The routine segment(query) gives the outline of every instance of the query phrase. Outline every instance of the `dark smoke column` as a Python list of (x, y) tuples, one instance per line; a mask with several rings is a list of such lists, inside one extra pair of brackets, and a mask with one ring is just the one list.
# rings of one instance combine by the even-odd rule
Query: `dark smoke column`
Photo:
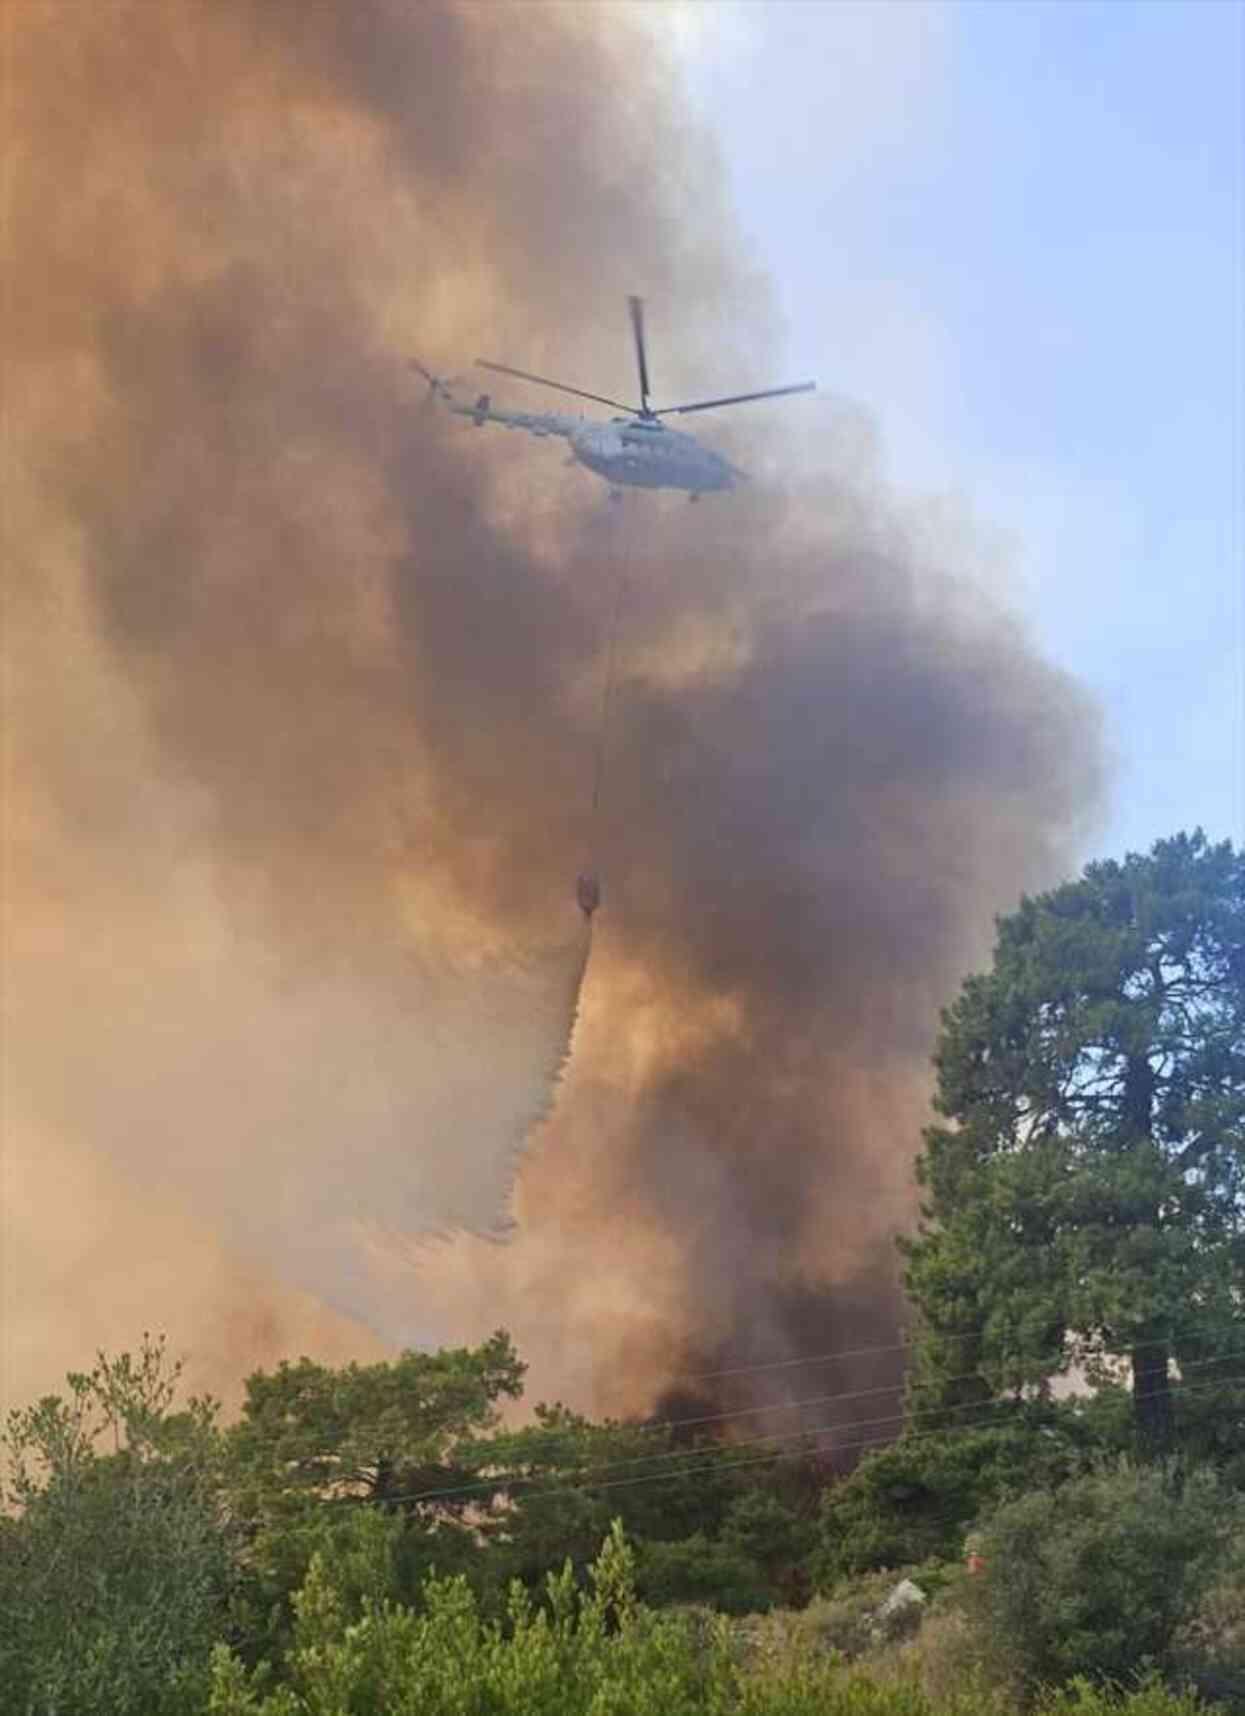
[[(625, 290), (643, 291), (671, 397), (701, 397), (729, 352), (731, 385), (763, 385), (773, 371), (772, 309), (734, 230), (723, 184), (649, 30), (592, 10), (431, 4), (42, 0), (5, 39), (18, 156), (8, 363), (15, 424), (5, 640), (22, 740), (7, 785), (6, 953), (22, 1024), (6, 1041), (24, 1106), (6, 1121), (19, 1174), (53, 1161), (67, 1184), (107, 1187), (118, 1245), (73, 1250), (36, 1197), (14, 1205), (11, 1253), (30, 1260), (5, 1338), (73, 1365), (101, 1338), (120, 1277), (155, 1282), (181, 1348), (241, 1233), (281, 1291), (309, 1279), (327, 1305), (388, 1318), (389, 1339), (439, 1340), (511, 1322), (540, 1391), (609, 1408), (643, 1408), (691, 1375), (887, 1341), (897, 1318), (889, 1235), (905, 1219), (936, 1010), (981, 950), (992, 912), (1065, 868), (1099, 784), (1095, 726), (1082, 699), (972, 583), (918, 545), (879, 486), (848, 488), (805, 424), (812, 474), (691, 508), (645, 496), (620, 537), (593, 485), (538, 446), (456, 432), (411, 393), (410, 353), (444, 373), (480, 349), (544, 356), (620, 394), (631, 362), (616, 314)], [(573, 1009), (584, 927), (567, 888), (584, 845), (607, 599), (622, 554), (629, 574), (601, 851), (606, 886), (571, 1064), (554, 1119), (524, 1166), (508, 1245), (455, 1240), (408, 1261), (424, 1221), (473, 1222), (502, 1202), (526, 1124), (540, 1112)], [(160, 1264), (171, 1206), (219, 1253), (195, 1291)], [(833, 1391), (792, 1368), (721, 1385), (728, 1402)], [(782, 429), (765, 413), (722, 430), (722, 449), (754, 469)], [(43, 1289), (72, 1255), (83, 1289), (49, 1330)]]

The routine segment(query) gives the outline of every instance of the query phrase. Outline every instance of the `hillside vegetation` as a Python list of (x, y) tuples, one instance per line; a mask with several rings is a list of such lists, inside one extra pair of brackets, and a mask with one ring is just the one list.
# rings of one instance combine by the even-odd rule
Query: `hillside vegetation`
[(972, 978), (943, 1016), (935, 1114), (917, 1169), (927, 1195), (919, 1230), (904, 1246), (914, 1331), (905, 1421), (896, 1439), (830, 1476), (817, 1427), (741, 1451), (711, 1422), (698, 1440), (668, 1423), (595, 1423), (558, 1405), (538, 1405), (522, 1429), (501, 1426), (501, 1403), (522, 1397), (524, 1366), (504, 1331), (479, 1345), (332, 1369), (305, 1358), (250, 1376), (238, 1422), (225, 1426), (212, 1400), (187, 1399), (161, 1339), (68, 1376), (64, 1391), (9, 1414), (0, 1548), (0, 1712), (5, 1716), (819, 1716), (1186, 1715), (1212, 1707), (1245, 1712), (1245, 875), (1241, 858), (1194, 835), (1086, 874), (1001, 921), (992, 971)]

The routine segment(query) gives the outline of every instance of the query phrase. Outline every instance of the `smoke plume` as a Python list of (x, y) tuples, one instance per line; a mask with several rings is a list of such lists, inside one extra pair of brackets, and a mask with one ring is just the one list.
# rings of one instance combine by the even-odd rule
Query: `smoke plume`
[[(257, 0), (30, 0), (6, 18), (8, 123), (16, 150), (8, 226), (5, 888), (5, 1391), (41, 1387), (88, 1348), (161, 1325), (208, 1382), (302, 1344), (328, 1356), (512, 1328), (539, 1387), (601, 1410), (643, 1408), (699, 1372), (785, 1364), (706, 1391), (744, 1404), (833, 1392), (837, 1373), (787, 1363), (835, 1349), (889, 1347), (851, 1381), (894, 1380), (897, 1300), (890, 1236), (906, 1219), (936, 1010), (983, 947), (993, 912), (1064, 865), (1099, 789), (1093, 714), (920, 517), (888, 496), (847, 413), (812, 400), (703, 430), (754, 471), (779, 449), (784, 475), (696, 507), (642, 494), (611, 510), (598, 483), (545, 445), (467, 426), (424, 403), (408, 355), (444, 372), (480, 353), (630, 397), (625, 292), (649, 298), (651, 355), (666, 398), (770, 381), (775, 323), (763, 281), (736, 237), (712, 152), (681, 114), (675, 77), (636, 18), (615, 7)], [(600, 813), (589, 816), (612, 591), (625, 580)], [(606, 891), (590, 961), (573, 880), (595, 849)], [(479, 1238), (504, 1217), (525, 1140), (508, 1241)]]

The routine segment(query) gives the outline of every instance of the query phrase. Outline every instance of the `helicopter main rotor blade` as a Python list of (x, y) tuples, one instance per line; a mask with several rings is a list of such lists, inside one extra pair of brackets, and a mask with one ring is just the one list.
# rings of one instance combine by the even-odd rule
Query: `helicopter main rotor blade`
[(543, 377), (508, 366), (486, 360), (477, 359), (476, 362), (479, 367), (553, 388), (562, 392), (617, 408), (628, 413), (634, 412), (635, 407), (604, 396), (578, 389), (551, 379)]
[(817, 383), (809, 381), (798, 384), (712, 399), (678, 406), (661, 408), (653, 414), (658, 417), (669, 415), (691, 413), (745, 402), (800, 393), (815, 390)]
[(649, 401), (650, 389), (649, 378), (647, 368), (642, 299), (632, 294), (628, 300), (633, 331), (641, 391), (641, 414), (648, 415), (650, 411)]

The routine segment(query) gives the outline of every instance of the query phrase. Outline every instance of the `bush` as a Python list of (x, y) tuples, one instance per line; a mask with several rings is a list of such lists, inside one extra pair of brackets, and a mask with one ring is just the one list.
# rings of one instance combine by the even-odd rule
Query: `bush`
[(10, 1471), (0, 1538), (0, 1703), (15, 1716), (155, 1716), (182, 1710), (206, 1683), (211, 1645), (227, 1626), (234, 1575), (233, 1527), (222, 1501), (219, 1444), (211, 1402), (195, 1401), (184, 1414), (169, 1410), (179, 1371), (167, 1365), (162, 1346), (146, 1340), (140, 1355), (100, 1360), (91, 1373), (70, 1375), (66, 1396), (51, 1396), (9, 1416), (4, 1438)]
[(916, 1682), (939, 1710), (967, 1690), (978, 1695), (987, 1708), (998, 1713), (1013, 1706), (1005, 1688), (989, 1675), (982, 1661), (980, 1648), (960, 1607), (953, 1603), (933, 1605), (932, 1612), (922, 1616), (916, 1634), (871, 1651), (867, 1660), (868, 1671), (882, 1681)]
[(1151, 1675), (1140, 1687), (1128, 1694), (1096, 1686), (1082, 1678), (1043, 1700), (1038, 1716), (1211, 1716), (1193, 1692), (1173, 1692)]
[(385, 1716), (403, 1709), (424, 1716), (999, 1716), (995, 1706), (975, 1696), (955, 1697), (939, 1709), (914, 1684), (883, 1686), (807, 1653), (751, 1672), (739, 1662), (727, 1622), (714, 1617), (697, 1633), (677, 1614), (654, 1614), (636, 1601), (633, 1554), (617, 1523), (592, 1569), (590, 1591), (578, 1591), (570, 1568), (548, 1582), (546, 1605), (538, 1605), (516, 1582), (505, 1625), (484, 1622), (465, 1579), (430, 1581), (422, 1614), (369, 1600), (352, 1626), (326, 1563), (318, 1555), (295, 1602), (297, 1621), (284, 1684), (272, 1691), (223, 1647), (216, 1653), (210, 1716), (310, 1716), (317, 1712), (348, 1716)]
[(316, 1554), (334, 1567), (334, 1584), (348, 1621), (357, 1619), (366, 1600), (381, 1601), (401, 1597), (394, 1571), (403, 1521), (369, 1507), (329, 1508), (320, 1507), (256, 1532), (246, 1555), (246, 1567), (235, 1606), (235, 1633), (245, 1656), (281, 1661), (294, 1629), (294, 1596), (303, 1585)]
[(1189, 1621), (1223, 1563), (1232, 1505), (1212, 1473), (1202, 1470), (1186, 1474), (1122, 1462), (1073, 1479), (1056, 1490), (1039, 1490), (1003, 1505), (979, 1531), (985, 1570), (962, 1587), (985, 1659), (1022, 1693), (1082, 1676), (1091, 1682), (1131, 1683), (1145, 1663), (1173, 1673), (1178, 1666), (1172, 1650), (1180, 1628)]
[[(617, 1521), (590, 1573), (590, 1590), (579, 1590), (569, 1567), (548, 1582), (543, 1606), (515, 1582), (505, 1624), (486, 1622), (464, 1578), (429, 1581), (422, 1613), (367, 1599), (360, 1619), (352, 1624), (331, 1570), (318, 1555), (295, 1602), (295, 1636), (281, 1685), (273, 1689), (263, 1674), (253, 1675), (223, 1646), (216, 1653), (208, 1716), (391, 1716), (402, 1710), (424, 1716), (1004, 1716), (1005, 1704), (989, 1689), (963, 1683), (934, 1698), (910, 1676), (884, 1680), (844, 1667), (814, 1649), (789, 1649), (750, 1665), (742, 1661), (733, 1627), (721, 1617), (654, 1614), (636, 1601), (633, 1555)], [(1084, 1684), (1040, 1705), (1040, 1716), (1196, 1716), (1196, 1703), (1152, 1685), (1121, 1699)]]
[(360, 1620), (350, 1625), (330, 1570), (318, 1554), (296, 1601), (295, 1637), (287, 1659), (286, 1684), (271, 1693), (224, 1648), (215, 1655), (211, 1716), (302, 1716), (303, 1712), (331, 1711), (369, 1716), (402, 1709), (432, 1716), (625, 1716), (695, 1716), (715, 1710), (715, 1686), (722, 1678), (721, 1651), (697, 1652), (687, 1628), (674, 1616), (656, 1616), (640, 1607), (635, 1597), (633, 1553), (616, 1525), (592, 1569), (590, 1592), (578, 1590), (570, 1565), (547, 1583), (545, 1605), (539, 1604), (515, 1581), (505, 1624), (484, 1622), (465, 1579), (430, 1580), (422, 1613), (367, 1600)]
[(731, 1504), (725, 1515), (720, 1536), (722, 1541), (750, 1557), (775, 1581), (790, 1580), (815, 1543), (815, 1526), (767, 1489), (748, 1489)]
[(768, 1610), (772, 1602), (769, 1583), (757, 1562), (738, 1548), (697, 1535), (679, 1542), (646, 1542), (637, 1547), (636, 1591), (643, 1601), (657, 1608), (677, 1604), (705, 1604), (725, 1614), (740, 1615)]
[(925, 1611), (923, 1604), (901, 1607), (884, 1616), (881, 1611), (902, 1575), (889, 1572), (868, 1575), (844, 1584), (831, 1595), (815, 1599), (798, 1619), (797, 1636), (824, 1653), (834, 1652), (851, 1662), (881, 1645), (909, 1637), (920, 1627)]
[(1223, 1565), (1213, 1585), (1206, 1590), (1179, 1631), (1172, 1653), (1180, 1674), (1208, 1698), (1220, 1700), (1231, 1710), (1245, 1712), (1245, 1524), (1236, 1530)]
[(1085, 1457), (1080, 1425), (1070, 1415), (1047, 1414), (1049, 1421), (1019, 1419), (993, 1427), (911, 1435), (863, 1458), (849, 1477), (831, 1487), (823, 1498), (819, 1544), (812, 1561), (817, 1587), (828, 1590), (845, 1577), (876, 1569), (913, 1565), (929, 1558), (958, 1559), (965, 1528), (984, 1510), (995, 1505), (1022, 1476), (1025, 1484), (1057, 1483), (1082, 1467)]

